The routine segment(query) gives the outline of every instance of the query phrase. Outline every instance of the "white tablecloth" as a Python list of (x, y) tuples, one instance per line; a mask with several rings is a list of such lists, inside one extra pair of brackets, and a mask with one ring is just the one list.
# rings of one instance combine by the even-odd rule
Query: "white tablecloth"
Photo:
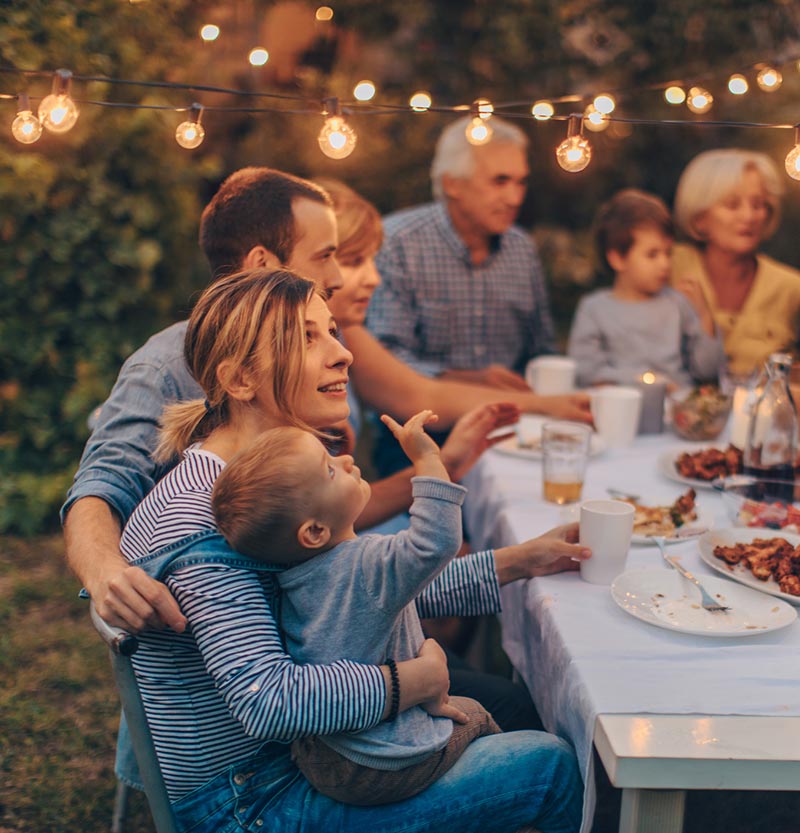
[[(596, 715), (613, 713), (749, 715), (800, 715), (800, 621), (780, 631), (739, 638), (713, 638), (674, 633), (639, 621), (615, 606), (607, 587), (587, 584), (574, 572), (508, 584), (503, 590), (502, 632), (504, 649), (528, 686), (547, 729), (571, 740), (576, 750), (586, 783), (584, 831), (590, 829), (594, 806), (592, 743)], [(473, 548), (501, 547), (534, 537), (576, 515), (575, 509), (557, 507), (542, 500), (540, 462), (509, 457), (496, 451), (488, 452), (464, 482), (469, 491), (464, 511), (465, 522)], [(655, 460), (666, 450), (690, 445), (671, 435), (639, 438), (631, 449), (606, 452), (590, 460), (582, 498), (607, 498), (606, 486), (612, 486), (662, 501), (676, 498), (686, 488), (660, 474)], [(695, 541), (670, 546), (669, 550), (700, 577), (713, 573), (700, 559)], [(720, 498), (715, 492), (698, 490), (698, 507), (714, 517), (717, 527), (730, 525)], [(626, 568), (664, 568), (656, 547), (633, 546)]]

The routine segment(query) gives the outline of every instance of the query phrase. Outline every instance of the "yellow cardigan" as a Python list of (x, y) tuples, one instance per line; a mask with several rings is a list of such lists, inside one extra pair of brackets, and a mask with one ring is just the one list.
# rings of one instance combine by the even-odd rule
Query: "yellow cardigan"
[(734, 373), (745, 374), (760, 366), (770, 354), (776, 351), (795, 352), (800, 332), (800, 272), (765, 255), (758, 254), (756, 277), (741, 309), (737, 313), (717, 308), (716, 295), (704, 267), (700, 252), (696, 247), (688, 244), (677, 244), (673, 249), (672, 282), (681, 276), (696, 276), (700, 281), (703, 293), (723, 338), (729, 370)]

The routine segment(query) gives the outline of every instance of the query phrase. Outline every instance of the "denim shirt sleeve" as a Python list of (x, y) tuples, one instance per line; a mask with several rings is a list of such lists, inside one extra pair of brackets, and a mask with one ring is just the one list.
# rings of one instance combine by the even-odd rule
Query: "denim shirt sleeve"
[(158, 467), (150, 457), (156, 444), (159, 419), (166, 404), (203, 395), (189, 373), (182, 355), (183, 328), (176, 325), (149, 342), (126, 361), (108, 399), (103, 406), (95, 428), (86, 445), (79, 467), (61, 513), (62, 523), (73, 503), (83, 497), (92, 496), (102, 498), (117, 512), (124, 523), (138, 504), (170, 466)]

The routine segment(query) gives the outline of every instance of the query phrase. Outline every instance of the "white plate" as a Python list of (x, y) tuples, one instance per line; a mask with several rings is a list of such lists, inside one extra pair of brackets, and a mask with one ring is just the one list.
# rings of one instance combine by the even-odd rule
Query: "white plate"
[[(676, 529), (677, 537), (665, 537), (665, 544), (676, 544), (700, 538), (704, 534), (714, 526), (714, 514), (695, 505), (697, 517), (695, 520), (687, 522), (684, 526)], [(643, 506), (651, 506), (670, 505), (678, 496), (671, 498), (658, 500), (640, 499), (639, 503)], [(634, 533), (630, 542), (635, 545), (650, 545), (655, 546), (651, 536), (639, 535)]]
[(732, 638), (758, 635), (790, 625), (798, 618), (796, 610), (784, 602), (714, 576), (702, 576), (701, 581), (712, 596), (731, 607), (731, 611), (712, 613), (701, 608), (699, 591), (676, 571), (669, 569), (643, 569), (627, 571), (617, 577), (611, 586), (612, 598), (624, 611), (647, 623), (673, 631), (695, 635)]
[(800, 536), (765, 528), (725, 528), (710, 531), (701, 537), (698, 544), (701, 558), (706, 564), (725, 576), (763, 593), (776, 597), (796, 606), (800, 606), (800, 597), (783, 592), (775, 580), (771, 578), (765, 581), (756, 578), (748, 568), (741, 564), (731, 565), (713, 555), (713, 551), (716, 546), (732, 546), (737, 543), (748, 543), (756, 538), (770, 539), (779, 537), (784, 538), (795, 547), (800, 543)]
[(657, 464), (657, 468), (661, 474), (672, 481), (698, 489), (707, 490), (713, 490), (713, 480), (708, 481), (697, 478), (690, 478), (680, 475), (676, 468), (675, 464), (678, 458), (684, 453), (695, 453), (705, 449), (715, 447), (704, 444), (699, 444), (695, 447), (689, 447), (669, 450), (664, 452), (658, 457)]
[[(516, 429), (516, 436), (510, 437), (491, 448), (503, 454), (530, 460), (541, 460), (542, 454), (540, 441), (542, 425), (547, 422), (559, 421), (552, 418), (532, 415), (522, 415)], [(605, 443), (598, 434), (592, 433), (590, 440), (590, 456), (595, 456), (605, 451)]]

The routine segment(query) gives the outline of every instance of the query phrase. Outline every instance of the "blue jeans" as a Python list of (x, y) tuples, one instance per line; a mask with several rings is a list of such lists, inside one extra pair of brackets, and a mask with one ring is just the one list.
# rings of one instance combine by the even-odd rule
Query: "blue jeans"
[(340, 804), (314, 791), (292, 763), (287, 749), (276, 754), (274, 743), (268, 753), (229, 769), (172, 805), (183, 833), (315, 833), (324, 830), (334, 833), (360, 833), (365, 830), (378, 830), (384, 833), (437, 833), (448, 830), (463, 833), (510, 833), (525, 825), (534, 825), (543, 833), (575, 833), (581, 824), (583, 788), (574, 752), (568, 744), (551, 735), (530, 730), (484, 737), (473, 741), (450, 771), (420, 794), (400, 802), (371, 808)]

